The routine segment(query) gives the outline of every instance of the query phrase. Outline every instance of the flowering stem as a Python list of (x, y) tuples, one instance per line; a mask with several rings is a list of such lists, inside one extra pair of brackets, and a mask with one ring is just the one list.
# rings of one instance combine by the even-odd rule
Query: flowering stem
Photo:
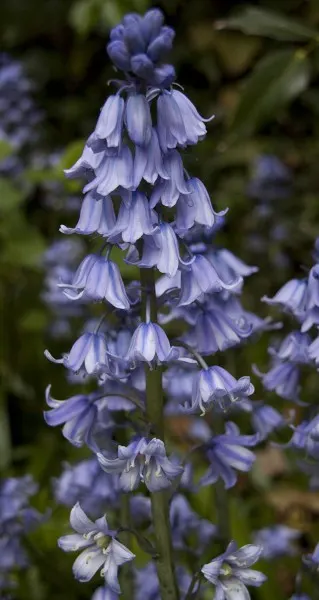
[[(170, 534), (168, 494), (164, 491), (159, 491), (151, 494), (152, 515), (156, 542), (156, 550), (159, 557), (155, 560), (160, 587), (160, 595), (162, 600), (178, 600), (179, 596), (175, 576), (171, 536)], [(164, 442), (164, 422), (162, 376), (162, 371), (159, 367), (151, 370), (147, 365), (145, 369), (146, 383), (146, 410), (148, 418), (154, 429), (158, 437)], [(144, 314), (148, 303), (148, 308), (150, 312), (150, 317), (152, 322), (157, 322), (157, 306), (156, 299), (154, 269), (140, 269), (141, 286), (143, 291), (142, 301)]]

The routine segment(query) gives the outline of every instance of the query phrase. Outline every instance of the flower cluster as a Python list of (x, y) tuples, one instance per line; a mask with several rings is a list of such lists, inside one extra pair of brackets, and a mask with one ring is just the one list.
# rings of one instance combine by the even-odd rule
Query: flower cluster
[(37, 126), (42, 118), (41, 112), (36, 107), (31, 95), (32, 91), (32, 83), (26, 76), (22, 64), (14, 60), (7, 53), (0, 53), (0, 139), (6, 142), (15, 150), (15, 154), (1, 160), (0, 167), (1, 174), (15, 174), (19, 172), (22, 166), (20, 158), (17, 155), (21, 150), (30, 145), (30, 141), (34, 141), (36, 136)]
[[(62, 402), (54, 399), (47, 388), (45, 419), (50, 426), (63, 426), (63, 436), (75, 447), (86, 446), (97, 456), (73, 466), (67, 465), (61, 478), (54, 483), (56, 499), (71, 506), (71, 524), (76, 534), (60, 538), (59, 545), (64, 551), (83, 550), (73, 565), (74, 576), (81, 582), (89, 581), (100, 568), (106, 585), (95, 592), (93, 600), (111, 598), (121, 591), (117, 576), (119, 566), (134, 559), (133, 553), (115, 538), (125, 531), (129, 540), (132, 530), (119, 507), (129, 505), (129, 523), (140, 520), (149, 523), (146, 535), (136, 534), (137, 542), (155, 558), (157, 578), (144, 593), (143, 573), (152, 578), (155, 569), (151, 563), (135, 574), (136, 598), (179, 598), (179, 589), (189, 597), (193, 583), (202, 577), (200, 570), (190, 575), (181, 559), (173, 562), (172, 549), (182, 555), (189, 550), (189, 537), (197, 539), (196, 557), (213, 536), (221, 537), (220, 524), (216, 527), (195, 513), (180, 490), (194, 491), (200, 485), (215, 484), (220, 478), (228, 489), (236, 483), (238, 471), (249, 472), (255, 459), (253, 448), (268, 431), (280, 425), (275, 412), (269, 414), (259, 406), (254, 435), (243, 435), (233, 421), (222, 422), (227, 413), (238, 410), (253, 411), (251, 397), (255, 390), (248, 376), (237, 377), (205, 358), (243, 342), (253, 333), (267, 329), (270, 323), (245, 310), (240, 300), (244, 279), (256, 271), (227, 250), (217, 246), (215, 238), (228, 210), (216, 211), (203, 182), (185, 171), (180, 150), (205, 138), (207, 121), (175, 83), (175, 69), (165, 61), (175, 35), (172, 29), (164, 25), (162, 12), (154, 8), (142, 16), (130, 14), (111, 33), (107, 51), (116, 69), (124, 74), (114, 82), (118, 90), (108, 97), (78, 161), (66, 171), (67, 177), (84, 179), (84, 197), (77, 222), (73, 227), (60, 225), (62, 235), (93, 236), (101, 242), (72, 270), (77, 246), (57, 243), (47, 254), (46, 262), (55, 268), (47, 283), (47, 301), (68, 310), (85, 305), (87, 312), (94, 303), (94, 318), (87, 322), (80, 336), (59, 359), (46, 352), (47, 359), (64, 366), (69, 376), (97, 382), (95, 391), (79, 393)], [(237, 551), (232, 543), (224, 554), (202, 568), (202, 574), (216, 586), (220, 599), (229, 597), (236, 590), (247, 599), (246, 584), (260, 585), (265, 577), (246, 568), (257, 561), (262, 549), (249, 545)], [(190, 414), (195, 430), (190, 433), (210, 466), (198, 483), (193, 482), (191, 461), (182, 460), (165, 427), (166, 414)], [(182, 318), (187, 327), (172, 341), (165, 330), (166, 323)], [(103, 517), (91, 522), (77, 501), (93, 517), (106, 510), (122, 527), (111, 530)], [(132, 272), (140, 271), (140, 281), (124, 282), (119, 254)], [(213, 413), (212, 428), (198, 416)]]
[(1, 551), (0, 566), (0, 590), (1, 594), (14, 585), (14, 581), (11, 577), (12, 572), (18, 568), (26, 568), (29, 564), (27, 552), (23, 544), (23, 537), (30, 532), (37, 528), (44, 518), (37, 510), (30, 506), (29, 502), (29, 498), (35, 494), (38, 489), (31, 476), (27, 475), (20, 478), (9, 478), (0, 480), (0, 547)]
[[(294, 317), (298, 324), (298, 328), (291, 332), (274, 347), (268, 348), (272, 359), (271, 369), (263, 375), (255, 367), (255, 372), (259, 375), (266, 390), (275, 392), (281, 397), (305, 408), (305, 417), (296, 424), (289, 424), (293, 431), (291, 439), (285, 446), (301, 454), (302, 459), (297, 461), (297, 465), (309, 478), (309, 486), (313, 489), (318, 489), (319, 429), (319, 416), (314, 406), (310, 408), (301, 398), (303, 389), (301, 384), (303, 372), (318, 367), (319, 359), (318, 350), (319, 346), (317, 334), (313, 335), (313, 330), (318, 331), (319, 323), (319, 271), (318, 238), (315, 243), (313, 256), (315, 263), (304, 278), (290, 280), (271, 298), (265, 296), (263, 300), (268, 304), (279, 308), (290, 316)], [(298, 538), (298, 532), (282, 526), (261, 530), (256, 536), (256, 542), (265, 544), (264, 557), (270, 558), (285, 554), (292, 554), (296, 550), (289, 543)], [(317, 547), (312, 555), (303, 556), (304, 565), (311, 571), (317, 564)], [(277, 427), (284, 425), (284, 421), (280, 421), (280, 415), (275, 411), (273, 423)], [(308, 598), (301, 593), (293, 596), (293, 599)], [(296, 579), (301, 579), (301, 570)]]

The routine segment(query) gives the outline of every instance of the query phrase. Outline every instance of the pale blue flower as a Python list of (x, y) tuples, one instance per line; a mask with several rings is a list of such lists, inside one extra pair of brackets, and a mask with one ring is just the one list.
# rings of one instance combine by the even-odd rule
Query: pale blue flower
[(134, 332), (129, 348), (126, 355), (126, 360), (133, 364), (140, 362), (146, 362), (151, 365), (164, 363), (178, 358), (180, 354), (179, 349), (171, 345), (167, 336), (163, 329), (156, 323), (149, 322), (147, 323), (141, 323)]
[(70, 524), (76, 533), (60, 537), (57, 543), (61, 549), (68, 552), (83, 550), (73, 564), (73, 573), (76, 579), (82, 582), (90, 581), (97, 571), (101, 568), (101, 576), (104, 577), (106, 585), (113, 591), (119, 595), (121, 592), (118, 580), (118, 568), (125, 563), (134, 559), (135, 555), (131, 552), (122, 544), (115, 539), (116, 532), (109, 529), (105, 516), (93, 522), (88, 518), (78, 503), (72, 509), (70, 515)]
[(67, 227), (64, 225), (60, 225), (60, 232), (68, 235), (72, 234), (89, 235), (97, 233), (104, 237), (108, 236), (114, 228), (116, 220), (112, 200), (110, 196), (101, 197), (93, 192), (90, 192), (84, 197), (78, 222), (74, 228)]
[(202, 567), (201, 571), (206, 579), (215, 586), (215, 600), (250, 600), (250, 595), (246, 586), (249, 585), (258, 587), (265, 582), (266, 576), (260, 572), (250, 568), (260, 557), (262, 553), (262, 547), (250, 544), (242, 547), (239, 550), (236, 543), (232, 541), (228, 546), (225, 552)]
[(124, 284), (117, 264), (100, 255), (91, 254), (86, 256), (78, 268), (73, 279), (72, 284), (62, 283), (58, 284), (63, 290), (64, 294), (71, 300), (78, 300), (84, 296), (96, 301), (106, 300), (116, 308), (129, 310), (130, 304), (126, 293)]
[(51, 395), (51, 386), (48, 386), (46, 393), (46, 401), (51, 410), (44, 412), (44, 417), (47, 424), (51, 426), (64, 425), (62, 431), (63, 435), (74, 445), (78, 447), (86, 444), (90, 447), (95, 447), (93, 436), (93, 429), (97, 418), (98, 410), (94, 400), (90, 395), (78, 394), (64, 401), (55, 400)]
[(150, 205), (153, 209), (159, 201), (165, 206), (172, 207), (176, 204), (181, 194), (186, 195), (192, 194), (191, 193), (192, 188), (185, 179), (183, 163), (180, 155), (176, 150), (172, 150), (163, 156), (163, 164), (165, 172), (168, 174), (168, 178), (162, 180), (158, 180), (155, 186), (150, 199)]
[(200, 485), (210, 485), (216, 482), (220, 477), (224, 482), (226, 489), (233, 487), (237, 480), (237, 475), (236, 470), (244, 472), (249, 472), (256, 458), (253, 452), (246, 447), (255, 446), (260, 440), (259, 434), (251, 435), (241, 435), (238, 427), (232, 422), (227, 422), (225, 428), (225, 433), (220, 435), (215, 435), (209, 440), (205, 442), (206, 455), (210, 462), (210, 466), (205, 474), (200, 481)]
[(314, 571), (318, 572), (319, 568), (319, 543), (318, 543), (315, 548), (312, 554), (308, 554), (303, 556), (302, 559), (304, 564), (310, 569)]
[(273, 298), (265, 296), (261, 299), (271, 305), (279, 305), (282, 309), (292, 311), (297, 317), (301, 316), (305, 313), (307, 300), (307, 281), (305, 280), (294, 279), (289, 281), (277, 292)]
[(95, 177), (85, 186), (83, 191), (86, 192), (93, 190), (102, 196), (106, 196), (115, 191), (120, 186), (128, 190), (133, 190), (133, 158), (130, 150), (125, 144), (119, 151), (107, 150), (103, 153), (102, 159), (94, 169)]
[(300, 369), (298, 365), (290, 362), (275, 362), (274, 364), (267, 373), (261, 373), (254, 365), (254, 373), (259, 376), (265, 389), (269, 391), (275, 391), (277, 395), (278, 395), (285, 399), (290, 400), (298, 404), (301, 402), (299, 396), (301, 387), (299, 383), (300, 377)]
[(150, 235), (156, 231), (157, 216), (155, 212), (150, 209), (147, 197), (142, 192), (132, 192), (132, 193), (128, 201), (122, 201), (116, 222), (109, 238), (111, 243), (118, 235), (123, 242), (133, 244), (144, 235)]
[(119, 596), (118, 594), (113, 591), (108, 587), (99, 587), (93, 594), (93, 595), (90, 600), (118, 600)]
[(185, 410), (192, 412), (200, 410), (202, 414), (213, 408), (220, 410), (226, 411), (231, 407), (233, 403), (242, 401), (254, 393), (254, 386), (252, 385), (249, 377), (241, 377), (238, 381), (223, 368), (218, 366), (214, 366), (203, 369), (196, 374), (193, 381), (192, 397), (190, 406), (185, 405)]
[(84, 148), (81, 156), (71, 168), (64, 170), (65, 176), (71, 179), (84, 178), (90, 182), (94, 177), (94, 172), (101, 164), (105, 155), (104, 151), (100, 152), (95, 152), (86, 144)]
[(297, 550), (293, 543), (295, 541), (300, 537), (301, 533), (300, 531), (284, 525), (275, 525), (261, 529), (254, 534), (254, 543), (257, 545), (262, 546), (263, 550), (262, 553), (262, 557), (266, 559), (272, 559), (284, 556), (292, 556), (296, 554)]
[(265, 439), (274, 431), (285, 426), (287, 423), (287, 421), (279, 411), (270, 406), (266, 404), (260, 404), (255, 407), (253, 407), (251, 419), (252, 425), (255, 431), (260, 435), (261, 439)]
[(100, 372), (100, 370), (107, 367), (107, 347), (105, 335), (102, 333), (92, 333), (86, 332), (74, 343), (69, 353), (63, 355), (62, 359), (55, 359), (47, 349), (45, 352), (45, 356), (51, 361), (57, 364), (62, 364), (68, 369), (76, 373), (80, 372), (83, 368), (88, 375), (96, 374)]
[(137, 146), (147, 146), (151, 140), (152, 130), (152, 122), (149, 102), (148, 102), (144, 94), (130, 94), (126, 102), (125, 121), (129, 137)]
[(150, 491), (153, 492), (170, 487), (174, 479), (182, 474), (183, 470), (181, 466), (174, 464), (167, 458), (164, 444), (161, 440), (154, 438), (149, 441), (144, 438), (138, 438), (126, 446), (118, 446), (118, 458), (109, 458), (105, 457), (99, 452), (97, 456), (101, 466), (107, 473), (120, 473), (119, 483), (120, 488), (127, 492), (131, 491), (137, 488), (142, 480)]
[(94, 457), (79, 462), (73, 465), (66, 463), (65, 462), (61, 476), (53, 481), (55, 498), (58, 503), (71, 507), (78, 501), (88, 515), (95, 517), (105, 509), (105, 506), (111, 507), (115, 507), (119, 500), (118, 481), (117, 475), (109, 474), (102, 471), (95, 455)]
[(163, 159), (164, 159), (160, 149), (156, 128), (153, 127), (149, 144), (146, 147), (142, 146), (136, 146), (135, 150), (134, 165), (134, 176), (133, 174), (134, 190), (141, 183), (142, 178), (152, 186), (160, 176), (162, 180), (169, 180), (169, 175), (164, 165)]
[(170, 224), (163, 222), (158, 227), (152, 236), (143, 236), (143, 252), (140, 261), (136, 252), (130, 253), (128, 254), (126, 261), (142, 268), (148, 268), (156, 266), (159, 271), (172, 277), (174, 277), (178, 268), (180, 260), (178, 241), (175, 232)]
[(169, 91), (164, 90), (158, 98), (157, 103), (158, 132), (161, 147), (164, 153), (173, 148), (179, 146), (184, 147), (190, 144), (195, 144), (200, 140), (204, 138), (206, 134), (206, 127), (204, 124), (205, 119), (202, 118), (192, 103), (183, 93), (176, 89)]
[(125, 104), (123, 99), (118, 95), (110, 95), (101, 110), (94, 132), (94, 138), (104, 141), (107, 147), (113, 148), (117, 148), (121, 146), (122, 138), (122, 130)]
[(192, 258), (189, 262), (184, 262), (181, 266), (181, 281), (180, 285), (181, 291), (181, 295), (179, 301), (179, 306), (184, 306), (192, 303), (205, 293), (212, 293), (219, 292), (223, 290), (236, 290), (241, 283), (242, 279), (238, 278), (226, 281), (221, 278), (216, 271), (213, 266), (205, 256), (198, 254)]
[(197, 178), (194, 177), (188, 180), (188, 194), (179, 194), (177, 199), (176, 212), (176, 228), (179, 233), (182, 234), (186, 232), (195, 224), (211, 227), (215, 224), (216, 220), (226, 214), (228, 209), (226, 209), (218, 213), (214, 210), (207, 190), (203, 183)]

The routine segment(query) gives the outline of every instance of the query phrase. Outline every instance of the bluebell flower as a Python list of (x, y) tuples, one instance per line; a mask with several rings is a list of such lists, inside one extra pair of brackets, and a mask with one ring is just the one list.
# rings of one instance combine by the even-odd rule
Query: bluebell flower
[(125, 144), (118, 152), (111, 149), (104, 152), (103, 156), (98, 165), (94, 169), (95, 177), (87, 183), (83, 190), (85, 193), (92, 190), (103, 196), (106, 196), (113, 192), (120, 186), (128, 190), (133, 190), (133, 158), (130, 150)]
[(150, 197), (150, 204), (151, 208), (155, 207), (159, 201), (165, 206), (172, 207), (176, 204), (181, 194), (185, 195), (190, 195), (192, 189), (184, 177), (184, 169), (182, 159), (179, 153), (175, 150), (172, 150), (163, 156), (163, 166), (168, 175), (168, 178), (162, 180), (158, 180)]
[(192, 398), (190, 408), (186, 405), (185, 410), (193, 412), (199, 409), (202, 415), (208, 410), (212, 408), (227, 411), (232, 404), (245, 399), (254, 393), (254, 386), (252, 385), (249, 377), (241, 377), (238, 381), (223, 368), (218, 366), (214, 366), (201, 370), (195, 376), (193, 381)]
[(53, 426), (64, 424), (62, 431), (63, 435), (74, 445), (79, 447), (86, 443), (90, 447), (96, 448), (93, 438), (93, 430), (96, 422), (98, 411), (95, 401), (91, 397), (83, 394), (76, 395), (64, 401), (58, 401), (51, 396), (51, 386), (48, 386), (46, 393), (46, 401), (51, 410), (44, 412), (44, 417), (47, 424)]
[(24, 536), (33, 531), (47, 519), (47, 514), (42, 515), (30, 505), (30, 497), (34, 495), (38, 490), (38, 486), (30, 475), (18, 478), (12, 477), (0, 480), (0, 589), (0, 593), (7, 584), (11, 587), (12, 582), (10, 572), (19, 569), (27, 567), (29, 563), (28, 556), (23, 541)]
[(55, 500), (59, 503), (71, 507), (78, 501), (79, 501), (85, 513), (91, 516), (95, 517), (103, 511), (106, 505), (109, 507), (115, 506), (119, 499), (118, 483), (118, 479), (117, 475), (109, 474), (102, 471), (96, 457), (94, 457), (80, 462), (73, 465), (66, 463), (62, 473), (58, 479), (54, 479), (53, 483)]
[(102, 162), (105, 155), (104, 151), (95, 152), (86, 144), (80, 157), (73, 166), (69, 168), (64, 171), (65, 175), (70, 179), (83, 178), (91, 182), (94, 177), (94, 172)]
[(253, 408), (251, 418), (252, 425), (255, 431), (259, 434), (261, 439), (265, 439), (274, 431), (286, 425), (287, 421), (279, 411), (275, 409), (271, 406), (266, 404), (261, 403), (254, 407)]
[(311, 268), (308, 276), (307, 295), (307, 311), (317, 307), (319, 307), (319, 264), (316, 264)]
[(120, 594), (121, 592), (118, 580), (118, 568), (125, 563), (134, 559), (135, 555), (122, 544), (115, 539), (116, 532), (109, 529), (105, 516), (93, 522), (88, 518), (78, 503), (72, 509), (70, 515), (70, 525), (77, 533), (60, 537), (57, 543), (61, 549), (68, 552), (83, 550), (73, 564), (73, 573), (76, 579), (82, 582), (86, 582), (90, 580), (101, 567), (101, 575), (105, 580), (106, 585), (114, 592)]
[(228, 209), (223, 210), (218, 213), (214, 210), (207, 190), (203, 183), (197, 178), (193, 177), (188, 180), (188, 192), (185, 196), (184, 192), (178, 196), (176, 208), (176, 228), (179, 233), (182, 234), (186, 232), (196, 224), (208, 227), (212, 227), (219, 218), (226, 214)]
[(17, 157), (17, 152), (28, 149), (29, 157), (32, 146), (39, 136), (40, 126), (39, 126), (43, 116), (41, 112), (37, 107), (32, 97), (32, 93), (34, 90), (34, 84), (27, 76), (24, 70), (23, 64), (13, 59), (8, 53), (0, 52), (0, 137), (10, 145), (15, 150), (15, 154), (1, 160), (0, 166), (0, 170), (3, 175), (14, 175), (19, 173), (23, 167), (23, 158)]
[(133, 178), (134, 188), (135, 190), (143, 178), (148, 183), (154, 185), (159, 176), (163, 180), (169, 180), (169, 175), (165, 168), (163, 160), (164, 158), (160, 149), (156, 128), (153, 127), (149, 144), (146, 147), (142, 146), (136, 146), (134, 160), (134, 173)]
[(95, 333), (86, 332), (74, 343), (69, 353), (63, 355), (62, 359), (55, 359), (47, 349), (45, 352), (45, 356), (51, 361), (57, 364), (62, 364), (68, 369), (76, 373), (77, 373), (83, 370), (89, 375), (96, 374), (102, 370), (107, 368), (107, 349), (106, 338), (104, 334), (99, 332)]
[(175, 364), (169, 366), (163, 374), (163, 386), (167, 394), (173, 399), (175, 399), (179, 402), (188, 398), (191, 398), (194, 377), (198, 369), (186, 369), (181, 365)]
[(123, 242), (133, 244), (144, 235), (150, 235), (156, 232), (157, 214), (150, 209), (148, 200), (144, 194), (140, 192), (132, 192), (129, 202), (122, 201), (116, 222), (109, 238), (111, 242), (119, 235)]
[(314, 325), (318, 327), (319, 327), (319, 309), (316, 305), (315, 307), (309, 310), (307, 310), (304, 316), (301, 326), (301, 332), (303, 333), (309, 331)]
[(71, 284), (61, 282), (59, 285), (63, 290), (65, 295), (71, 300), (78, 300), (84, 295), (89, 298), (96, 301), (106, 300), (115, 307), (121, 309), (129, 309), (130, 305), (129, 300), (125, 291), (125, 287), (120, 272), (119, 267), (113, 262), (102, 256), (91, 254), (86, 256), (78, 268)]
[(184, 262), (181, 268), (181, 281), (180, 285), (181, 289), (181, 296), (179, 300), (179, 306), (187, 305), (192, 303), (205, 293), (212, 293), (219, 292), (223, 290), (235, 290), (241, 283), (241, 278), (226, 281), (219, 276), (213, 266), (205, 256), (198, 254), (192, 258), (189, 262)]
[(284, 310), (290, 311), (297, 317), (304, 315), (306, 307), (307, 297), (307, 280), (292, 279), (285, 284), (275, 295), (272, 299), (266, 296), (261, 299), (271, 305), (278, 305)]
[(261, 556), (266, 559), (272, 559), (284, 556), (294, 556), (297, 552), (296, 548), (293, 544), (301, 535), (300, 531), (284, 525), (275, 525), (261, 529), (254, 534), (254, 543), (262, 547), (263, 549)]
[(174, 548), (179, 549), (185, 549), (189, 547), (189, 537), (195, 534), (197, 542), (197, 551), (202, 552), (204, 547), (212, 538), (216, 533), (216, 526), (211, 523), (208, 520), (200, 518), (198, 514), (192, 510), (186, 498), (181, 494), (176, 494), (172, 499), (170, 506), (170, 519), (172, 540)]
[(177, 237), (171, 225), (163, 222), (164, 223), (160, 223), (155, 233), (151, 236), (143, 236), (143, 252), (140, 260), (139, 261), (135, 253), (129, 254), (126, 261), (142, 268), (148, 268), (156, 266), (159, 271), (172, 277), (176, 274), (179, 265), (180, 257)]
[(227, 281), (232, 281), (239, 278), (241, 279), (250, 275), (258, 271), (258, 267), (254, 266), (249, 266), (227, 249), (221, 248), (213, 248), (208, 250), (206, 257), (211, 263), (221, 278)]
[(314, 571), (318, 572), (319, 568), (319, 543), (318, 543), (315, 548), (312, 554), (308, 554), (303, 556), (302, 559), (304, 564), (310, 569)]
[(69, 235), (76, 233), (82, 235), (90, 235), (94, 233), (97, 233), (106, 238), (112, 231), (115, 225), (116, 219), (112, 200), (110, 196), (102, 197), (94, 194), (94, 192), (90, 192), (84, 197), (78, 222), (74, 228), (67, 227), (64, 225), (60, 225), (60, 232)]
[(287, 447), (292, 447), (296, 449), (301, 450), (308, 456), (319, 459), (319, 415), (310, 420), (301, 422), (298, 426), (293, 428), (293, 435), (290, 441), (287, 445)]
[(301, 593), (296, 593), (298, 594), (293, 594), (293, 596), (291, 596), (290, 600), (311, 600), (311, 599), (307, 594)]
[(209, 441), (205, 443), (206, 454), (209, 461), (210, 465), (206, 473), (200, 480), (200, 485), (209, 485), (216, 482), (220, 477), (224, 482), (226, 489), (233, 487), (237, 480), (237, 474), (235, 470), (247, 472), (251, 469), (256, 457), (246, 446), (255, 446), (260, 440), (259, 434), (251, 435), (241, 435), (238, 427), (232, 422), (227, 422), (225, 428), (225, 433), (220, 435), (213, 436)]
[(293, 331), (286, 336), (281, 342), (280, 347), (277, 349), (270, 347), (268, 351), (272, 356), (281, 361), (287, 360), (294, 363), (303, 364), (307, 364), (309, 360), (308, 350), (311, 340), (310, 336), (306, 334), (299, 331)]
[(0, 481), (0, 523), (2, 524), (7, 521), (9, 521), (17, 515), (28, 504), (30, 496), (33, 496), (38, 490), (38, 486), (30, 475), (26, 475), (20, 478), (14, 477), (7, 478)]
[(165, 57), (170, 50), (174, 36), (174, 32), (171, 28), (163, 26), (163, 15), (161, 11), (156, 8), (147, 12), (143, 17), (135, 14), (126, 15), (120, 25), (112, 29), (110, 36), (111, 40), (107, 46), (107, 51), (115, 66), (119, 69), (129, 74), (130, 79), (138, 78), (144, 81), (151, 85), (166, 87), (172, 83), (175, 77), (175, 73), (172, 66), (163, 64)]
[(180, 354), (179, 349), (171, 345), (167, 336), (163, 329), (156, 323), (149, 322), (147, 323), (141, 323), (134, 332), (129, 348), (126, 355), (126, 360), (133, 364), (143, 361), (148, 363), (149, 365), (165, 363), (178, 358)]
[(152, 122), (149, 102), (144, 94), (130, 94), (126, 102), (125, 119), (126, 126), (130, 139), (138, 146), (144, 146), (148, 145), (151, 139), (152, 131)]
[(160, 144), (163, 152), (165, 153), (169, 150), (178, 147), (176, 146), (184, 147), (191, 144), (197, 144), (197, 142), (205, 137), (206, 133), (205, 120), (199, 114), (195, 107), (191, 102), (183, 93), (173, 88), (170, 92), (165, 90), (158, 96), (157, 103), (157, 124)]
[(106, 587), (100, 587), (96, 589), (91, 598), (91, 600), (118, 600), (119, 596), (116, 592), (112, 591), (110, 588), (105, 586)]
[(107, 473), (120, 473), (119, 483), (120, 488), (127, 492), (131, 491), (137, 488), (141, 480), (145, 483), (146, 487), (152, 492), (167, 488), (171, 486), (173, 480), (181, 474), (183, 470), (181, 466), (173, 464), (167, 457), (164, 444), (161, 440), (154, 438), (148, 442), (145, 438), (138, 438), (126, 446), (118, 446), (118, 458), (106, 458), (99, 452), (97, 456), (101, 466)]
[(274, 364), (267, 373), (261, 373), (254, 365), (254, 373), (259, 376), (265, 389), (269, 391), (275, 391), (277, 395), (278, 395), (285, 399), (293, 401), (297, 404), (301, 403), (299, 396), (300, 394), (300, 386), (299, 382), (300, 378), (300, 369), (298, 365), (290, 362), (275, 362)]
[(206, 579), (215, 586), (215, 599), (218, 600), (250, 600), (250, 595), (247, 589), (247, 585), (258, 587), (266, 581), (266, 576), (260, 572), (249, 568), (257, 562), (262, 553), (262, 547), (250, 544), (242, 547), (239, 550), (236, 543), (232, 541), (228, 546), (225, 552), (214, 559), (210, 563), (206, 564), (202, 567), (201, 571)]
[(101, 110), (94, 132), (94, 137), (105, 142), (106, 146), (112, 148), (118, 148), (121, 146), (122, 138), (122, 130), (124, 115), (125, 104), (123, 99), (118, 95), (110, 95)]
[(308, 355), (311, 360), (315, 360), (314, 361), (317, 366), (319, 362), (319, 337), (316, 337), (313, 342), (309, 345), (308, 350)]
[(223, 351), (241, 342), (252, 334), (253, 325), (250, 321), (250, 315), (247, 316), (243, 309), (238, 310), (238, 315), (229, 314), (228, 305), (219, 299), (215, 295), (206, 302), (196, 308), (191, 329), (182, 336), (182, 339), (203, 355), (211, 355), (219, 350)]
[(63, 265), (72, 267), (74, 264), (80, 257), (83, 252), (84, 248), (82, 241), (78, 239), (63, 239), (61, 240), (55, 240), (48, 248), (43, 255), (43, 262), (46, 267), (54, 267), (58, 265), (62, 266)]

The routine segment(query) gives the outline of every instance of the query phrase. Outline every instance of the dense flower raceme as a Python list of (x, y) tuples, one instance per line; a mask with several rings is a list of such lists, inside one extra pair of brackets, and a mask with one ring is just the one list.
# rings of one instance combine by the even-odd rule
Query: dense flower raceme
[[(78, 244), (54, 245), (44, 258), (53, 271), (48, 277), (45, 296), (50, 305), (67, 307), (71, 314), (81, 308), (88, 314), (92, 303), (102, 305), (105, 310), (95, 307), (94, 314), (101, 317), (86, 323), (79, 336), (59, 359), (46, 350), (46, 358), (65, 367), (70, 381), (98, 382), (96, 391), (76, 393), (64, 401), (55, 400), (47, 388), (45, 419), (50, 426), (61, 426), (64, 437), (75, 447), (86, 446), (97, 455), (74, 466), (65, 465), (63, 475), (53, 483), (55, 496), (59, 502), (71, 506), (71, 524), (77, 533), (60, 539), (59, 544), (64, 551), (83, 550), (75, 562), (73, 572), (78, 581), (88, 581), (101, 567), (106, 586), (96, 589), (93, 600), (115, 600), (120, 592), (117, 580), (118, 567), (134, 558), (133, 554), (116, 540), (116, 532), (109, 529), (105, 519), (90, 521), (85, 512), (94, 518), (105, 510), (115, 512), (117, 524), (121, 519), (118, 508), (124, 494), (139, 489), (163, 501), (165, 489), (171, 506), (165, 506), (174, 551), (191, 552), (198, 557), (216, 532), (214, 525), (196, 515), (178, 487), (189, 492), (197, 488), (193, 480), (192, 466), (163, 442), (161, 421), (149, 417), (153, 391), (149, 387), (150, 376), (164, 374), (164, 388), (168, 399), (166, 410), (179, 403), (180, 412), (200, 414), (211, 411), (223, 416), (238, 405), (253, 413), (251, 398), (254, 388), (249, 377), (235, 377), (221, 366), (207, 366), (201, 355), (207, 356), (241, 343), (253, 333), (272, 327), (270, 320), (262, 320), (243, 308), (239, 298), (245, 278), (257, 271), (215, 243), (215, 236), (223, 223), (227, 209), (218, 213), (203, 182), (185, 172), (180, 150), (204, 138), (206, 130), (205, 120), (184, 93), (174, 85), (175, 69), (165, 62), (175, 33), (163, 24), (163, 14), (155, 8), (142, 16), (129, 14), (111, 32), (107, 51), (116, 69), (124, 73), (123, 80), (116, 79), (117, 91), (108, 97), (79, 159), (66, 173), (67, 177), (84, 179), (84, 196), (79, 216), (73, 227), (60, 225), (63, 235), (92, 236), (102, 244), (85, 256)], [(211, 466), (198, 484), (207, 485), (221, 478), (227, 488), (236, 483), (237, 471), (249, 471), (256, 458), (250, 449), (280, 425), (276, 412), (261, 409), (255, 435), (242, 435), (234, 423), (227, 421), (224, 434), (217, 434), (196, 417), (202, 424), (202, 449)], [(155, 539), (155, 555), (159, 528), (167, 525), (153, 516), (154, 507), (150, 497), (134, 493), (129, 497), (130, 519), (149, 523), (148, 535)], [(136, 596), (154, 600), (163, 596), (163, 576), (167, 577), (170, 565), (154, 578), (154, 563), (136, 574)], [(228, 599), (233, 581), (243, 590), (246, 579), (240, 568), (240, 552), (233, 552), (234, 577), (230, 578), (220, 569), (221, 588)], [(118, 258), (122, 252), (127, 266), (141, 269), (141, 281), (125, 285)], [(165, 331), (165, 324), (181, 317), (187, 326), (179, 339), (171, 341)], [(176, 577), (181, 593), (185, 596), (194, 576), (177, 563)], [(77, 247), (81, 250), (76, 271), (73, 262)], [(142, 574), (150, 583), (143, 593)], [(245, 558), (246, 566), (256, 561), (255, 556)], [(163, 548), (158, 560), (167, 560)], [(189, 549), (191, 539), (197, 548)]]
[(0, 547), (1, 551), (0, 566), (0, 593), (4, 589), (9, 588), (12, 583), (10, 575), (13, 570), (27, 567), (29, 563), (27, 552), (23, 543), (23, 537), (28, 533), (34, 530), (45, 520), (46, 516), (41, 514), (30, 505), (30, 497), (36, 494), (38, 488), (31, 476), (26, 476), (19, 478), (9, 478), (0, 480)]

